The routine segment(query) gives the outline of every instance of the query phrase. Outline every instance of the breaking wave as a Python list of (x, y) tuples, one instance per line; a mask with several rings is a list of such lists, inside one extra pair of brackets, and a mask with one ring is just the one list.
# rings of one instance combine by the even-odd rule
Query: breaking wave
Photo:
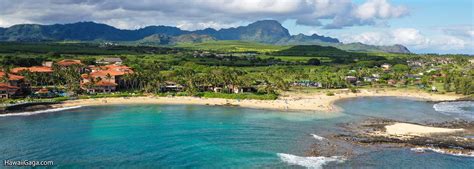
[(437, 148), (423, 147), (418, 147), (416, 148), (412, 148), (409, 150), (414, 151), (419, 153), (423, 153), (429, 151), (429, 152), (433, 152), (443, 154), (456, 156), (469, 157), (474, 157), (474, 151), (473, 151), (466, 153), (454, 153), (448, 152), (442, 149)]
[(75, 109), (82, 107), (83, 106), (70, 106), (72, 107), (67, 107), (51, 109), (35, 111), (30, 112), (14, 113), (4, 114), (0, 114), (0, 117), (17, 116), (26, 116), (38, 114), (54, 112), (66, 110)]
[(316, 157), (302, 157), (289, 154), (280, 153), (276, 154), (279, 156), (282, 161), (288, 163), (288, 164), (297, 165), (309, 168), (316, 169), (320, 169), (325, 165), (330, 162), (342, 163), (346, 160), (344, 157), (340, 156), (322, 157), (324, 156)]
[(325, 138), (315, 134), (311, 134), (315, 139), (321, 141), (325, 139)]
[(461, 101), (457, 102), (443, 102), (432, 105), (435, 110), (444, 114), (451, 115), (456, 115), (469, 118), (474, 119), (474, 102), (472, 101)]

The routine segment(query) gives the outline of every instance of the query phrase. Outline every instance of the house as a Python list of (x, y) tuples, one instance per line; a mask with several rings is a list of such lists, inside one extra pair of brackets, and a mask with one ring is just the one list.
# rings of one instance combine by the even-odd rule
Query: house
[(356, 83), (357, 82), (357, 78), (354, 76), (346, 76), (345, 78), (346, 82), (352, 83)]
[(14, 95), (16, 94), (16, 93), (19, 89), (19, 87), (8, 85), (10, 84), (4, 83), (0, 83), (0, 98), (2, 99), (6, 99), (10, 98)]
[(312, 87), (322, 87), (322, 84), (321, 83), (308, 80), (300, 80), (302, 81), (297, 81), (292, 83), (291, 86), (297, 86)]
[(163, 92), (178, 92), (183, 90), (185, 88), (181, 85), (176, 83), (177, 82), (168, 81), (164, 81), (165, 85), (160, 86), (160, 91)]
[(230, 91), (228, 92), (239, 94), (237, 93), (252, 92), (256, 92), (257, 90), (256, 88), (252, 87), (242, 87), (231, 85), (229, 85), (229, 89)]
[(380, 79), (380, 75), (378, 74), (372, 74), (371, 76), (367, 76), (363, 77), (363, 81), (366, 82), (375, 82), (380, 80), (379, 77)]
[(366, 82), (374, 82), (380, 80), (378, 78), (372, 77), (363, 77), (363, 81)]
[(42, 66), (47, 67), (52, 67), (53, 66), (53, 62), (51, 61), (46, 61), (42, 63)]
[(122, 59), (120, 58), (101, 58), (103, 59), (98, 59), (96, 62), (96, 63), (101, 64), (109, 65), (110, 64), (121, 65), (122, 63)]
[(389, 70), (391, 67), (391, 65), (386, 63), (385, 63), (381, 65), (381, 68), (385, 70)]

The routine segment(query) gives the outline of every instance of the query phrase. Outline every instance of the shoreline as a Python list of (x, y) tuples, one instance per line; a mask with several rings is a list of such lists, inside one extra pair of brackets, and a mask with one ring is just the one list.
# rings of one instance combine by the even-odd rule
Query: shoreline
[(107, 105), (130, 104), (157, 104), (180, 105), (200, 105), (223, 106), (231, 106), (247, 108), (262, 109), (285, 111), (333, 112), (339, 112), (343, 110), (335, 104), (336, 102), (341, 100), (362, 97), (402, 97), (426, 101), (454, 101), (463, 97), (461, 95), (435, 94), (417, 91), (397, 90), (386, 90), (382, 91), (376, 90), (368, 90), (364, 89), (357, 93), (348, 92), (345, 90), (331, 90), (336, 94), (333, 96), (327, 96), (325, 91), (314, 92), (310, 93), (292, 92), (286, 92), (282, 94), (282, 96), (275, 100), (242, 100), (215, 98), (203, 98), (186, 96), (170, 97), (172, 96), (164, 97), (152, 96), (130, 97), (126, 98), (122, 97), (117, 97), (90, 99), (68, 100), (53, 106), (53, 108), (60, 108), (78, 106), (94, 106)]
[(424, 124), (413, 123), (376, 118), (374, 119), (369, 119), (357, 124), (346, 123), (344, 128), (348, 133), (332, 135), (331, 138), (349, 142), (357, 145), (368, 146), (382, 146), (408, 148), (413, 151), (420, 153), (427, 151), (431, 151), (444, 154), (470, 157), (474, 157), (474, 138), (468, 137), (474, 134), (474, 123), (469, 121), (462, 121), (462, 120), (438, 123)]

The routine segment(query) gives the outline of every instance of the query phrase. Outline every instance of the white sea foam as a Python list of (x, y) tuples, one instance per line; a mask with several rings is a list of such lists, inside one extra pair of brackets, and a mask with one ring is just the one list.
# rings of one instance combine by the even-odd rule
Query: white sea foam
[(426, 152), (428, 151), (443, 154), (451, 155), (455, 156), (470, 157), (474, 157), (474, 151), (472, 151), (468, 153), (464, 154), (465, 153), (454, 153), (446, 152), (445, 150), (437, 148), (425, 147), (419, 147), (415, 148), (411, 148), (410, 150), (413, 151), (420, 153)]
[(325, 139), (325, 138), (315, 134), (311, 134), (315, 139), (321, 141)]
[(82, 107), (83, 106), (70, 106), (72, 107), (67, 107), (51, 109), (35, 111), (30, 112), (14, 113), (4, 114), (0, 114), (0, 117), (17, 116), (26, 116), (38, 114), (54, 112), (66, 110), (75, 109)]
[(322, 157), (324, 156), (316, 157), (302, 157), (289, 154), (280, 153), (276, 154), (279, 156), (281, 160), (289, 164), (302, 166), (308, 168), (316, 169), (320, 169), (325, 165), (330, 162), (334, 162), (341, 163), (345, 161), (346, 160), (344, 157), (340, 156)]
[(472, 101), (461, 101), (457, 102), (443, 102), (432, 105), (435, 110), (444, 114), (451, 115), (457, 115), (474, 119), (474, 111), (471, 111), (463, 109), (464, 108), (470, 107), (470, 108), (474, 107), (474, 102)]

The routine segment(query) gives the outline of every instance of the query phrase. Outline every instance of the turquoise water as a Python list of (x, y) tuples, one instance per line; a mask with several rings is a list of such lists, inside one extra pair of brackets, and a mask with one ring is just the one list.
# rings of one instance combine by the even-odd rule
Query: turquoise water
[[(183, 105), (142, 105), (86, 107), (70, 110), (25, 116), (0, 117), (0, 160), (53, 160), (57, 168), (303, 168), (306, 158), (295, 159), (298, 164), (291, 164), (279, 158), (278, 153), (300, 156), (304, 156), (311, 146), (318, 141), (311, 134), (323, 136), (341, 131), (339, 124), (361, 120), (371, 117), (378, 117), (417, 122), (428, 122), (449, 120), (464, 117), (457, 114), (441, 113), (435, 110), (432, 103), (396, 98), (378, 97), (345, 100), (337, 103), (345, 110), (341, 113), (307, 113), (285, 112), (239, 108)], [(399, 149), (390, 148), (363, 151), (358, 155), (342, 162), (329, 162), (323, 167), (334, 168), (467, 168), (474, 166), (474, 158), (452, 156), (434, 153), (418, 154), (408, 149)], [(466, 109), (469, 114), (469, 103)]]

